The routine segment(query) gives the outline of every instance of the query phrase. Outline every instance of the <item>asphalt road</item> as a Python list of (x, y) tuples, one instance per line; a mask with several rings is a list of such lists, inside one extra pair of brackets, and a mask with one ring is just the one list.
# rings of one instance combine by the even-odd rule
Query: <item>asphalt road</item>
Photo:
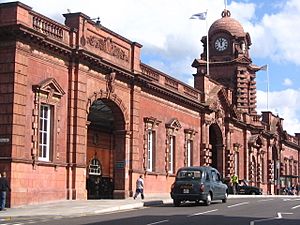
[(153, 206), (144, 208), (98, 215), (68, 218), (44, 218), (40, 217), (34, 218), (27, 217), (12, 221), (7, 222), (3, 221), (0, 224), (13, 225), (34, 224), (57, 225), (114, 225), (175, 225), (262, 225), (300, 225), (300, 198), (261, 198), (229, 199), (227, 203), (213, 202), (210, 206), (196, 205), (193, 203), (186, 203), (179, 207), (175, 207), (171, 204), (167, 204), (159, 206)]

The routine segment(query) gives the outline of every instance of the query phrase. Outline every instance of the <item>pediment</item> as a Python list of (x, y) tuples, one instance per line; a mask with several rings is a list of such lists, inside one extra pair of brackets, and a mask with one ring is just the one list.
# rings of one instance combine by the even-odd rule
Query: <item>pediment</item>
[(170, 128), (173, 129), (178, 130), (182, 127), (180, 123), (177, 118), (175, 118), (171, 119), (166, 125), (166, 128)]
[(65, 93), (63, 89), (59, 84), (54, 78), (49, 78), (45, 80), (36, 85), (33, 85), (33, 89), (34, 91), (39, 93), (43, 93), (47, 95), (51, 94), (54, 97), (61, 98)]

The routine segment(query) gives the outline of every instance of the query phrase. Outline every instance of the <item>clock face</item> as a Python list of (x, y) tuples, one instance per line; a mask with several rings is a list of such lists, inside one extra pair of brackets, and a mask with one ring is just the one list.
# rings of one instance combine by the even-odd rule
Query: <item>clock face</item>
[(228, 45), (228, 43), (227, 39), (226, 39), (222, 37), (221, 37), (217, 39), (216, 38), (215, 45), (216, 50), (221, 51), (225, 51), (223, 50), (227, 49)]

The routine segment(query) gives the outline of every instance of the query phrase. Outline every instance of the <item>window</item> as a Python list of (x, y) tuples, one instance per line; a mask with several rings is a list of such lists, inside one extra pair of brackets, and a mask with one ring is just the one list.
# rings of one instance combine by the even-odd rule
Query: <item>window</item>
[[(34, 160), (33, 163), (35, 164), (37, 160), (44, 161), (49, 161), (57, 159), (57, 156), (59, 156), (59, 151), (65, 151), (62, 149), (56, 149), (56, 144), (59, 140), (59, 135), (60, 125), (57, 112), (60, 106), (61, 98), (65, 93), (62, 88), (54, 78), (48, 78), (36, 85), (32, 86), (34, 94), (34, 107), (32, 111), (33, 112), (32, 127), (32, 146), (31, 153)], [(56, 157), (53, 155), (56, 154)]]
[(51, 142), (50, 138), (51, 130), (51, 107), (48, 105), (41, 105), (40, 110), (39, 129), (39, 160), (45, 161), (49, 161), (50, 152)]
[(212, 170), (211, 172), (212, 176), (212, 181), (219, 182), (221, 180), (220, 175), (220, 174), (215, 171)]
[(187, 156), (187, 166), (191, 166), (192, 164), (192, 148), (193, 144), (192, 140), (187, 140), (187, 154), (186, 152)]
[(235, 151), (234, 156), (234, 172), (235, 174), (239, 174), (239, 152), (237, 151)]
[(170, 136), (169, 148), (168, 157), (168, 170), (169, 168), (168, 172), (172, 174), (173, 172), (174, 174), (174, 160), (175, 144), (175, 136)]
[(151, 172), (152, 170), (153, 172), (154, 164), (154, 138), (155, 134), (154, 136), (154, 131), (150, 129), (149, 128), (147, 135), (147, 170)]
[(157, 119), (153, 117), (145, 117), (144, 120), (144, 153), (143, 164), (144, 170), (151, 172), (155, 171), (156, 151), (156, 135), (158, 127), (158, 125), (162, 122)]
[(100, 175), (102, 174), (101, 165), (99, 160), (94, 158), (94, 159), (91, 160), (89, 167), (89, 175)]
[(165, 161), (166, 159), (165, 169), (167, 170), (165, 170), (167, 174), (174, 174), (175, 169), (176, 143), (175, 139), (178, 133), (178, 131), (181, 127), (180, 123), (179, 122), (176, 118), (172, 118), (165, 126), (166, 126), (166, 156)]
[(177, 179), (186, 180), (196, 180), (194, 179), (200, 180), (202, 177), (202, 171), (200, 170), (181, 170), (177, 175)]
[(185, 140), (184, 151), (184, 166), (192, 166), (193, 164), (193, 141), (197, 132), (193, 129), (187, 128), (189, 129), (184, 129)]

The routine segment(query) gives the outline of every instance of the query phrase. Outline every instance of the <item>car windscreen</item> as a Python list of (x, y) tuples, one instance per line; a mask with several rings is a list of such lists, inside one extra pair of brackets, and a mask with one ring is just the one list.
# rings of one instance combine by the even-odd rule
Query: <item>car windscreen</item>
[(200, 180), (202, 176), (202, 171), (198, 170), (180, 170), (182, 171), (178, 171), (176, 178), (180, 180)]

